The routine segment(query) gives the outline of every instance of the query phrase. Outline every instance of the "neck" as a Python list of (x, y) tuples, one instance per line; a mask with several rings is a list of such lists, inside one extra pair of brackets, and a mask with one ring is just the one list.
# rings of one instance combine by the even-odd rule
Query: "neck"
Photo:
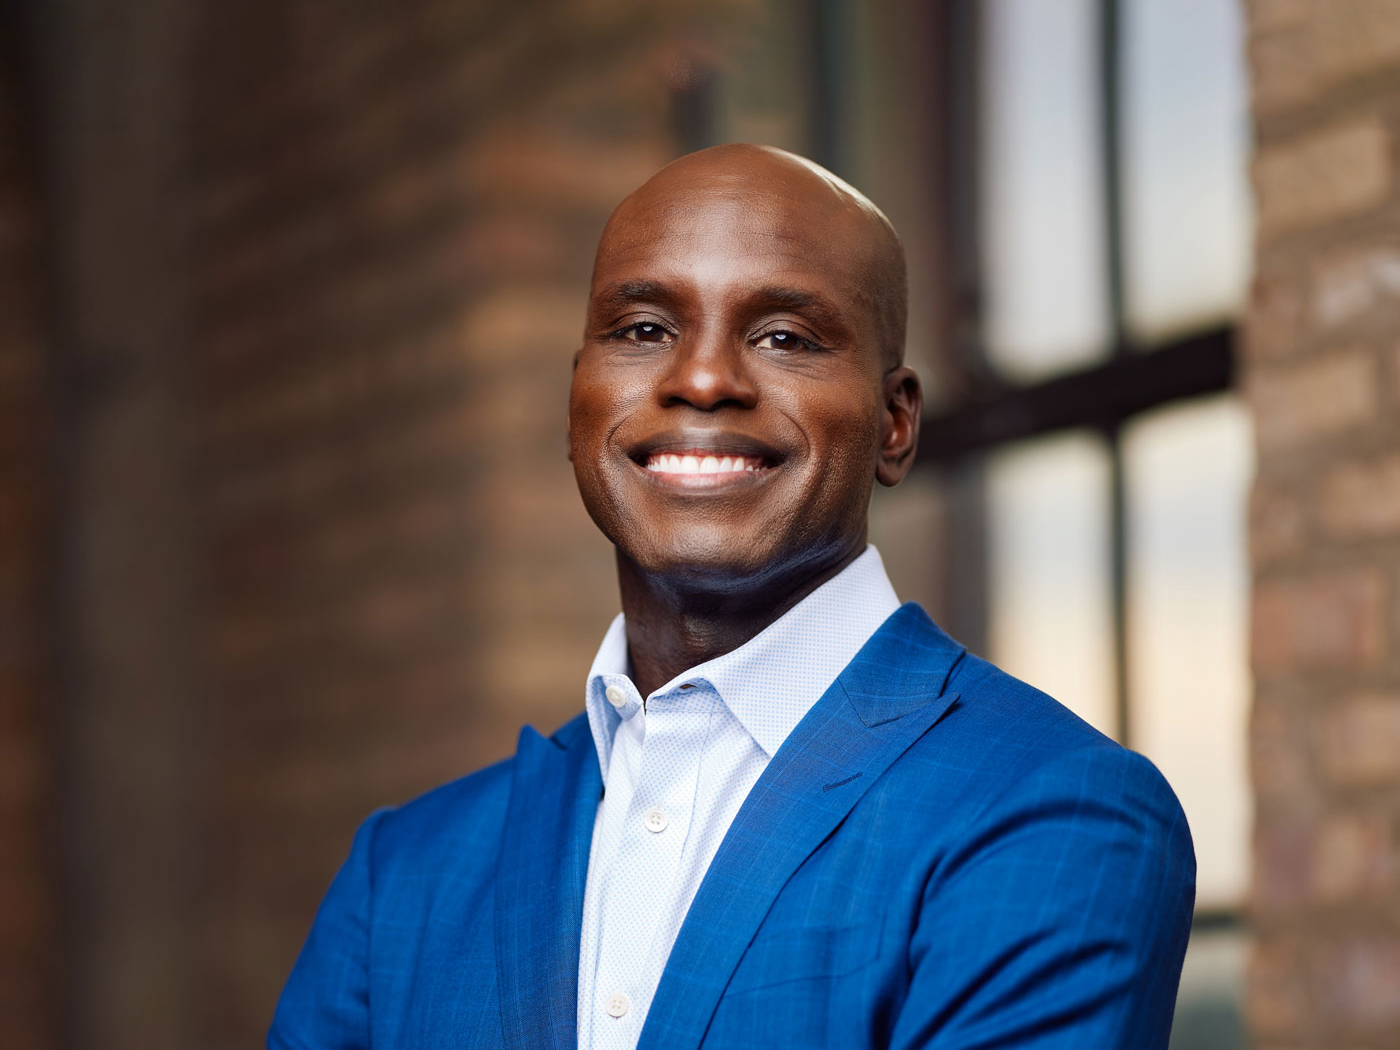
[(756, 589), (680, 586), (646, 572), (619, 551), (617, 555), (618, 575), (634, 684), (644, 698), (686, 670), (740, 647), (775, 621), (814, 590), (840, 572), (865, 550), (863, 543), (836, 560), (785, 582), (768, 580)]

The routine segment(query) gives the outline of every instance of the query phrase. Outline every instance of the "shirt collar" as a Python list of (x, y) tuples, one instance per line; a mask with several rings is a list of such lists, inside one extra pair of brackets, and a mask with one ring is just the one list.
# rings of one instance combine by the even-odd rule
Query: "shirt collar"
[[(651, 695), (663, 696), (685, 683), (707, 682), (770, 759), (795, 727), (899, 603), (876, 548), (870, 544), (862, 554), (744, 645), (682, 673)], [(609, 768), (613, 737), (621, 719), (634, 716), (642, 701), (631, 681), (624, 615), (618, 614), (607, 631), (588, 675), (585, 704), (604, 776)], [(627, 701), (619, 708), (605, 698), (609, 685), (624, 692)]]

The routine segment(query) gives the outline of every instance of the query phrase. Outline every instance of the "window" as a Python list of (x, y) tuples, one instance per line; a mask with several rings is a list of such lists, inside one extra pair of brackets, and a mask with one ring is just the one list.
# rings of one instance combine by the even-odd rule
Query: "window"
[(976, 215), (960, 269), (974, 284), (953, 327), (964, 333), (967, 395), (928, 419), (919, 461), (954, 478), (955, 513), (979, 523), (985, 537), (979, 571), (965, 587), (956, 619), (998, 665), (1050, 692), (1097, 727), (1152, 758), (1176, 789), (1191, 822), (1198, 853), (1198, 915), (1183, 981), (1173, 1046), (1242, 1046), (1239, 998), (1245, 945), (1240, 911), (1246, 887), (1250, 812), (1244, 759), (1247, 709), (1245, 505), (1253, 464), (1247, 417), (1231, 391), (1233, 323), (1247, 285), (1250, 223), (1246, 167), (1249, 146), (1242, 14), (1233, 0), (981, 0), (948, 21), (965, 36), (948, 44), (978, 57), (948, 93), (950, 105), (975, 107), (946, 121), (968, 138), (948, 149), (962, 193), (950, 206)]
[[(1232, 390), (1234, 322), (1247, 287), (1251, 220), (1246, 172), (1249, 144), (1242, 17), (1237, 0), (952, 0), (936, 5), (868, 5), (849, 0), (768, 0), (745, 41), (678, 100), (678, 126), (688, 149), (735, 139), (766, 141), (804, 152), (863, 187), (887, 208), (911, 250), (911, 332), (941, 333), (946, 344), (933, 370), (915, 341), (910, 355), (932, 383), (910, 500), (886, 504), (899, 543), (881, 547), (902, 585), (923, 573), (926, 593), (945, 593), (941, 619), (969, 647), (1054, 695), (1101, 730), (1151, 757), (1176, 789), (1192, 825), (1198, 853), (1198, 912), (1182, 984), (1172, 1046), (1211, 1050), (1245, 1045), (1239, 1006), (1246, 944), (1242, 919), (1250, 815), (1243, 740), (1247, 707), (1245, 501), (1253, 466), (1248, 420)], [(946, 563), (919, 567), (939, 545), (928, 528), (945, 528)], [(933, 217), (920, 228), (920, 196)]]

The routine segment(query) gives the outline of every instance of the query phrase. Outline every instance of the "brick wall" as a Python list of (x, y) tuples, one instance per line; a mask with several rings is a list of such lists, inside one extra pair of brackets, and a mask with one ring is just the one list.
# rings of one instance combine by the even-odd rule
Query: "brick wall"
[(199, 1046), (254, 1045), (322, 893), (364, 815), (510, 753), (522, 722), (551, 730), (578, 709), (583, 671), (617, 601), (609, 551), (579, 506), (563, 438), (570, 357), (578, 343), (593, 245), (611, 206), (673, 154), (668, 77), (719, 8), (690, 2), (333, 4), (265, 2), (204, 5), (193, 48), (193, 411), (204, 611), (198, 629), (202, 679), (210, 688), (202, 939), (208, 944)]
[(1252, 0), (1250, 49), (1258, 143), (1253, 172), (1258, 206), (1257, 277), (1246, 329), (1244, 385), (1255, 415), (1259, 460), (1251, 523), (1254, 568), (1252, 768), (1258, 806), (1251, 916), (1258, 940), (1249, 978), (1249, 1019), (1261, 1049), (1400, 1046), (1400, 402), (1400, 11), (1390, 0)]
[(21, 132), (15, 84), (0, 74), (0, 1017), (4, 1018), (6, 1045), (19, 1050), (35, 1050), (52, 1044), (55, 940), (58, 935), (53, 887), (53, 858), (49, 833), (52, 815), (52, 766), (46, 719), (52, 697), (47, 663), (52, 649), (47, 631), (50, 494), (43, 468), (49, 428), (44, 351), (39, 302), (39, 247), (30, 155)]

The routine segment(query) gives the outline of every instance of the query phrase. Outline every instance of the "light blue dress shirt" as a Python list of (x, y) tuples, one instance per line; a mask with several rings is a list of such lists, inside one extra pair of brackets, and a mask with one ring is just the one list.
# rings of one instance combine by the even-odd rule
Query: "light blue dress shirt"
[(606, 789), (594, 822), (581, 927), (578, 988), (578, 1044), (581, 1050), (633, 1050), (682, 922), (722, 839), (749, 792), (785, 739), (899, 603), (875, 548), (871, 545), (851, 564), (738, 649), (686, 671), (643, 699), (631, 680), (624, 617), (613, 620), (588, 675), (585, 705)]

